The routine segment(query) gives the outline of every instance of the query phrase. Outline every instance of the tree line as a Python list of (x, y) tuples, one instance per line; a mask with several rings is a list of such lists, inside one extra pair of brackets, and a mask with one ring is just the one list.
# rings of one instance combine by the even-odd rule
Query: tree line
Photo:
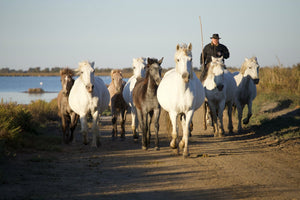
[[(6, 67), (4, 68), (0, 68), (0, 72), (1, 74), (18, 73), (53, 73), (59, 73), (59, 71), (63, 68), (58, 67), (48, 68), (41, 69), (40, 67), (29, 68), (28, 70), (18, 69), (20, 70), (12, 69)], [(112, 69), (110, 68), (95, 68), (95, 73), (110, 73)], [(132, 72), (132, 68), (124, 68), (121, 70), (125, 73), (130, 73)]]

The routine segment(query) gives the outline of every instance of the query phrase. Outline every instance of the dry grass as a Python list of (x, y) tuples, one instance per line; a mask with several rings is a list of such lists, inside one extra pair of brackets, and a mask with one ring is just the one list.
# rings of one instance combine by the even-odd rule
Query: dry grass
[(260, 69), (260, 81), (257, 88), (259, 92), (267, 93), (286, 94), (291, 94), (295, 95), (300, 96), (300, 64), (298, 64), (298, 65), (291, 68), (277, 67), (264, 67)]

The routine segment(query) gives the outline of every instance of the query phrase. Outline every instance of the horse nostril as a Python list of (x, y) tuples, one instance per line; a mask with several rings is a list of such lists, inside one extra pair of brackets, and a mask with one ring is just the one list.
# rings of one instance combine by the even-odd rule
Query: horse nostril
[(224, 86), (225, 85), (221, 84), (217, 86), (217, 89), (220, 91), (222, 91)]
[(257, 84), (259, 83), (259, 79), (254, 79), (254, 83)]
[(86, 87), (87, 91), (91, 93), (93, 91), (94, 85), (88, 84), (90, 85), (86, 85)]
[(185, 82), (188, 82), (190, 78), (190, 76), (188, 72), (186, 72), (182, 74), (182, 77)]

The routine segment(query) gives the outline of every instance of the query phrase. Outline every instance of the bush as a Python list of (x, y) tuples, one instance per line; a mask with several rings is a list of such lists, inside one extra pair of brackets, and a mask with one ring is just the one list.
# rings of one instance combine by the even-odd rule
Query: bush
[[(33, 148), (41, 148), (37, 146), (45, 146), (44, 137), (37, 136), (37, 131), (40, 126), (52, 120), (57, 120), (57, 103), (56, 98), (49, 103), (39, 100), (32, 102), (28, 105), (19, 105), (15, 103), (6, 103), (0, 102), (0, 157), (4, 155), (12, 155), (14, 151), (20, 149), (24, 147)], [(39, 145), (41, 143), (44, 145)]]
[(49, 103), (43, 100), (32, 101), (27, 107), (28, 107), (28, 109), (32, 115), (34, 121), (40, 123), (44, 123), (50, 120), (57, 120), (57, 116), (58, 111), (56, 98)]
[(297, 65), (292, 67), (293, 68), (277, 67), (266, 67), (260, 68), (259, 77), (260, 75), (260, 81), (258, 85), (257, 86), (259, 91), (265, 93), (287, 94), (291, 94), (299, 96), (300, 94), (300, 64)]

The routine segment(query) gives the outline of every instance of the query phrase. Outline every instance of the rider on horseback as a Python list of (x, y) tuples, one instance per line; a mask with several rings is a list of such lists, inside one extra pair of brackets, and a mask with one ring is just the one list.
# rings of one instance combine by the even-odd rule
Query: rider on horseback
[(211, 43), (210, 43), (205, 46), (203, 50), (203, 60), (202, 58), (202, 54), (201, 52), (200, 63), (202, 67), (202, 72), (200, 78), (201, 82), (203, 82), (206, 78), (207, 73), (208, 69), (207, 68), (207, 64), (211, 62), (211, 58), (212, 56), (217, 58), (223, 56), (223, 63), (225, 58), (226, 59), (229, 58), (229, 51), (225, 45), (219, 43), (219, 39), (221, 39), (218, 34), (214, 33), (211, 38)]

